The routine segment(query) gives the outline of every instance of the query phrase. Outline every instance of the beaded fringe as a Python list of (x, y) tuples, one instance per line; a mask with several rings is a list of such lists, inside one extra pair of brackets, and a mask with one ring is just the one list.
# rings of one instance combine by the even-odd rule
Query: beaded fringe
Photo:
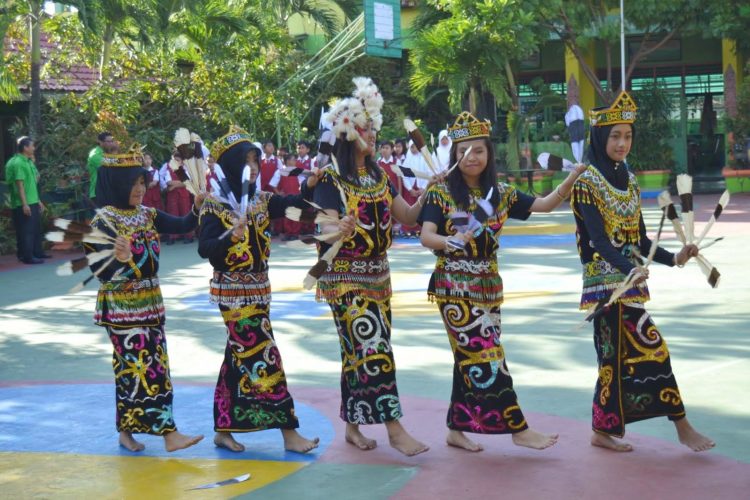
[(165, 312), (158, 278), (151, 279), (103, 282), (99, 289), (94, 320), (97, 325), (107, 325), (121, 327), (154, 326), (163, 324), (165, 319)]
[(271, 287), (267, 272), (224, 272), (214, 271), (214, 275), (210, 283), (210, 303), (222, 305), (228, 307), (239, 307), (252, 304), (269, 304), (271, 300)]

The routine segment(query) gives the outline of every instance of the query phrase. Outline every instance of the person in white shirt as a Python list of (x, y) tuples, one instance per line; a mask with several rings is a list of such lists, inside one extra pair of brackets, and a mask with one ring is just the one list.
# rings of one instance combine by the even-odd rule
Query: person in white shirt
[(433, 161), (439, 173), (440, 172), (450, 167), (450, 152), (452, 144), (452, 141), (448, 135), (447, 130), (441, 130), (439, 134), (438, 146), (433, 154)]

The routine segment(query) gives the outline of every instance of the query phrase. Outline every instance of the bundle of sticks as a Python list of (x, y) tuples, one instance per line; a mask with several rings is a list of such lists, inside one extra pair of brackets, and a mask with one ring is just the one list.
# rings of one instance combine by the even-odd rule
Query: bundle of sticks
[[(665, 212), (671, 223), (678, 238), (682, 244), (695, 244), (701, 250), (705, 249), (724, 238), (718, 238), (702, 246), (701, 245), (710, 230), (721, 215), (724, 209), (730, 200), (730, 194), (728, 190), (722, 194), (709, 220), (704, 227), (700, 235), (696, 238), (694, 232), (694, 218), (692, 184), (692, 176), (685, 174), (679, 174), (676, 180), (677, 188), (681, 206), (682, 218), (684, 222), (684, 228), (676, 211), (668, 192), (663, 192), (658, 199), (659, 205)], [(699, 254), (695, 260), (712, 288), (716, 288), (720, 280), (720, 273), (704, 256)]]
[[(665, 219), (669, 219), (678, 239), (683, 245), (692, 244), (703, 250), (722, 240), (723, 237), (716, 238), (703, 245), (701, 245), (710, 230), (719, 218), (730, 199), (730, 195), (727, 190), (722, 194), (709, 220), (696, 239), (694, 233), (694, 217), (692, 187), (692, 177), (686, 174), (677, 175), (677, 186), (684, 222), (684, 228), (670, 195), (668, 191), (662, 192), (658, 197), (658, 203), (662, 211), (662, 215), (657, 235), (653, 242), (646, 262), (643, 268), (648, 268), (652, 261), (660, 239)], [(612, 304), (634, 285), (635, 279), (635, 273), (631, 272), (626, 279), (612, 294), (608, 300), (599, 302), (587, 310), (584, 322), (591, 321)], [(695, 256), (695, 260), (706, 277), (709, 284), (712, 288), (716, 288), (720, 280), (720, 273), (702, 254)]]

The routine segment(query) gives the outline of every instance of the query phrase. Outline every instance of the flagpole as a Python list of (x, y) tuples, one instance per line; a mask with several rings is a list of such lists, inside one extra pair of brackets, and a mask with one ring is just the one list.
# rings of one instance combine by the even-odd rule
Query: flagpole
[(621, 75), (621, 89), (626, 91), (627, 87), (625, 77), (625, 68), (626, 64), (625, 59), (625, 40), (624, 17), (624, 0), (620, 0), (620, 39)]

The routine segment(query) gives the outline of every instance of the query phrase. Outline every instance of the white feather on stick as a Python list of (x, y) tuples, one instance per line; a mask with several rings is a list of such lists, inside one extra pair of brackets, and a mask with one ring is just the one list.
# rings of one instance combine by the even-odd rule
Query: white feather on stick
[(672, 225), (676, 235), (684, 245), (686, 240), (684, 231), (680, 220), (668, 191), (662, 191), (658, 197), (658, 203), (660, 208), (664, 210)]
[(693, 206), (692, 183), (693, 180), (691, 176), (687, 174), (681, 174), (677, 176), (676, 182), (678, 193), (680, 197), (682, 208), (682, 213), (685, 230), (686, 244), (692, 244), (694, 240), (694, 217)]
[(70, 289), (68, 293), (72, 294), (80, 291), (91, 281), (95, 278), (99, 276), (104, 269), (105, 269), (115, 260), (115, 256), (113, 251), (113, 255), (107, 260), (90, 276), (87, 279)]
[(415, 145), (422, 155), (433, 174), (437, 175), (437, 169), (434, 164), (432, 155), (428, 148), (422, 135), (415, 123), (411, 119), (407, 118), (403, 122), (410, 138), (411, 138)]
[(711, 217), (704, 227), (701, 233), (696, 240), (695, 244), (699, 245), (706, 236), (714, 224), (718, 219), (730, 200), (730, 194), (728, 190), (725, 190), (719, 200)]

